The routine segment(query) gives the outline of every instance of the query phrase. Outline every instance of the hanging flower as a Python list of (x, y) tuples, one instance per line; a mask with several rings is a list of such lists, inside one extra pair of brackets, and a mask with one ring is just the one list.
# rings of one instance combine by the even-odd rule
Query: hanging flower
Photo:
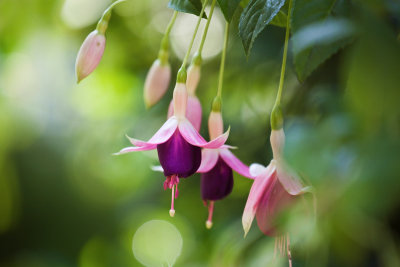
[(267, 167), (257, 164), (250, 165), (250, 173), (256, 177), (249, 194), (242, 218), (242, 222), (245, 234), (247, 234), (256, 215), (258, 225), (261, 231), (266, 235), (273, 236), (277, 235), (276, 230), (276, 221), (277, 217), (286, 207), (292, 203), (295, 197), (308, 191), (309, 187), (304, 186), (300, 178), (285, 162), (283, 158), (283, 150), (285, 138), (284, 132), (282, 128), (278, 130), (272, 130), (270, 139), (273, 152), (273, 159)]
[(217, 149), (224, 145), (229, 135), (229, 130), (225, 133), (208, 142), (204, 139), (192, 125), (186, 117), (187, 95), (186, 87), (184, 83), (177, 83), (175, 88), (173, 97), (174, 107), (174, 115), (167, 120), (164, 124), (150, 140), (146, 142), (131, 138), (128, 138), (135, 147), (128, 147), (123, 149), (117, 154), (121, 154), (130, 152), (157, 149), (160, 162), (166, 179), (164, 185), (164, 189), (168, 188), (172, 189), (172, 194), (170, 215), (174, 216), (175, 212), (174, 205), (174, 198), (176, 198), (178, 193), (178, 184), (181, 178), (186, 178), (194, 174), (201, 164), (201, 148)]
[[(249, 178), (253, 178), (249, 171), (249, 167), (244, 164), (230, 151), (228, 146), (225, 146), (218, 149), (203, 149), (202, 154), (202, 162), (197, 172), (202, 173), (201, 178), (201, 193), (203, 201), (208, 208), (209, 214), (206, 222), (206, 226), (209, 230), (212, 226), (212, 218), (214, 207), (214, 202), (223, 199), (231, 193), (234, 184), (233, 175), (233, 170), (245, 177)], [(223, 122), (221, 112), (211, 111), (209, 118), (209, 132), (211, 140), (223, 133)]]

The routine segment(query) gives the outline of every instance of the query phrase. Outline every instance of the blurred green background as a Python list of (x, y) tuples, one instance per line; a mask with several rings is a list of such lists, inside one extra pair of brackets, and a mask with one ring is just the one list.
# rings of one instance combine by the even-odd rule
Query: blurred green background
[[(252, 182), (235, 174), (235, 185), (232, 194), (216, 204), (213, 229), (207, 230), (204, 225), (208, 213), (200, 198), (200, 178), (197, 174), (181, 183), (175, 218), (168, 218), (170, 192), (162, 190), (163, 176), (150, 170), (150, 166), (157, 164), (156, 152), (134, 153), (116, 157), (111, 154), (128, 145), (125, 134), (142, 139), (148, 139), (165, 121), (173, 85), (160, 103), (150, 110), (145, 110), (142, 93), (145, 76), (157, 54), (163, 31), (172, 13), (167, 7), (167, 0), (128, 1), (116, 7), (108, 29), (106, 51), (98, 69), (78, 86), (75, 82), (74, 66), (76, 55), (83, 40), (92, 29), (110, 0), (0, 0), (0, 266), (20, 267), (75, 266), (84, 267), (141, 266), (132, 253), (132, 236), (142, 224), (151, 220), (165, 220), (176, 226), (183, 240), (182, 252), (175, 266), (272, 266), (274, 238), (263, 236), (255, 223), (246, 239), (242, 235), (241, 217)], [(395, 0), (352, 0), (346, 9), (347, 18), (357, 30), (352, 41), (327, 60), (303, 84), (298, 81), (289, 55), (283, 102), (287, 137), (286, 155), (289, 162), (315, 187), (318, 204), (316, 217), (309, 209), (310, 196), (305, 196), (285, 218), (283, 227), (291, 233), (293, 266), (400, 266), (400, 37), (400, 3)], [(240, 147), (234, 153), (247, 164), (254, 162), (268, 164), (272, 156), (269, 144), (269, 116), (278, 85), (285, 29), (274, 26), (267, 27), (256, 42), (251, 56), (246, 59), (237, 30), (239, 12), (232, 23), (223, 94), (223, 110), (225, 126), (231, 125), (229, 144)], [(217, 86), (220, 50), (222, 45), (223, 18), (219, 10), (213, 18), (210, 35), (205, 44), (205, 59), (198, 94), (203, 106), (202, 134), (207, 137), (206, 121)], [(179, 15), (171, 37), (173, 51), (171, 61), (175, 75), (197, 18), (192, 15)], [(288, 266), (283, 257), (276, 266)], [(164, 246), (173, 246), (177, 243), (172, 240)]]

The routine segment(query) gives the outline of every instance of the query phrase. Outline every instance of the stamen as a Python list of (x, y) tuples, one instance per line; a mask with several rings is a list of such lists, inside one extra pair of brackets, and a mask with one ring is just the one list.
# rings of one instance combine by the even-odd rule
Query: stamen
[(174, 197), (175, 193), (175, 185), (173, 185), (172, 188), (171, 206), (171, 208), (169, 212), (170, 216), (173, 217), (174, 217), (175, 213), (174, 204), (175, 195)]
[(292, 260), (290, 248), (290, 241), (289, 234), (288, 232), (286, 237), (287, 241), (287, 248), (286, 246), (287, 251), (289, 266), (290, 267), (292, 267)]
[(206, 222), (206, 227), (207, 229), (211, 229), (213, 224), (212, 221), (213, 212), (214, 208), (214, 201), (210, 201), (208, 207), (208, 212), (209, 212), (207, 221)]

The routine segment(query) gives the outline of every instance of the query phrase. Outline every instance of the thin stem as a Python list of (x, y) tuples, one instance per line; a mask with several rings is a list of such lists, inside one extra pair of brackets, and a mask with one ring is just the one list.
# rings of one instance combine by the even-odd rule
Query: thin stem
[(103, 12), (102, 16), (99, 21), (96, 28), (101, 34), (105, 34), (105, 32), (108, 26), (108, 23), (111, 17), (111, 12), (113, 8), (113, 7), (122, 2), (124, 2), (127, 0), (119, 0), (114, 2)]
[(288, 13), (287, 17), (286, 30), (285, 40), (283, 57), (282, 61), (282, 65), (280, 79), (277, 96), (276, 99), (274, 107), (276, 107), (281, 104), (280, 103), (282, 94), (282, 90), (284, 81), (286, 65), (289, 39), (290, 31), (290, 24), (292, 5), (292, 0), (290, 0), (289, 3)]
[(181, 69), (184, 70), (188, 59), (194, 42), (199, 26), (204, 13), (205, 7), (207, 6), (208, 0), (205, 0), (197, 22), (194, 33), (193, 34), (190, 44), (184, 59), (182, 63)]
[(222, 52), (220, 69), (219, 76), (219, 81), (218, 85), (217, 98), (221, 98), (222, 93), (223, 81), (224, 70), (225, 64), (227, 47), (229, 34), (229, 24), (227, 21), (225, 28), (224, 44)]
[(168, 50), (169, 42), (169, 35), (172, 29), (177, 17), (178, 11), (174, 11), (173, 15), (168, 25), (161, 43), (161, 46), (163, 50)]
[(198, 54), (201, 54), (206, 38), (208, 31), (209, 27), (213, 14), (216, 3), (216, 0), (213, 0), (208, 18), (203, 34), (202, 39), (200, 45), (198, 49)]

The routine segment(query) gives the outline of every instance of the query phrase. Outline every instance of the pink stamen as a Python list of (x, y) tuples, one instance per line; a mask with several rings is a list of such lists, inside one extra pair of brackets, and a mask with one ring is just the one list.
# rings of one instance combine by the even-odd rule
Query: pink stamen
[(287, 233), (287, 254), (289, 263), (289, 267), (292, 267), (292, 260), (290, 248), (290, 242), (289, 233)]
[(172, 190), (171, 194), (171, 208), (169, 212), (170, 216), (173, 217), (174, 217), (175, 214), (174, 203), (175, 198), (177, 198), (179, 193), (178, 188), (179, 178), (175, 175), (170, 176), (166, 177), (166, 179), (164, 183), (164, 189), (165, 191), (168, 187), (169, 188)]
[(206, 228), (209, 229), (212, 227), (212, 219), (214, 207), (214, 201), (210, 201), (208, 207), (208, 212), (209, 212), (207, 221), (206, 222)]

